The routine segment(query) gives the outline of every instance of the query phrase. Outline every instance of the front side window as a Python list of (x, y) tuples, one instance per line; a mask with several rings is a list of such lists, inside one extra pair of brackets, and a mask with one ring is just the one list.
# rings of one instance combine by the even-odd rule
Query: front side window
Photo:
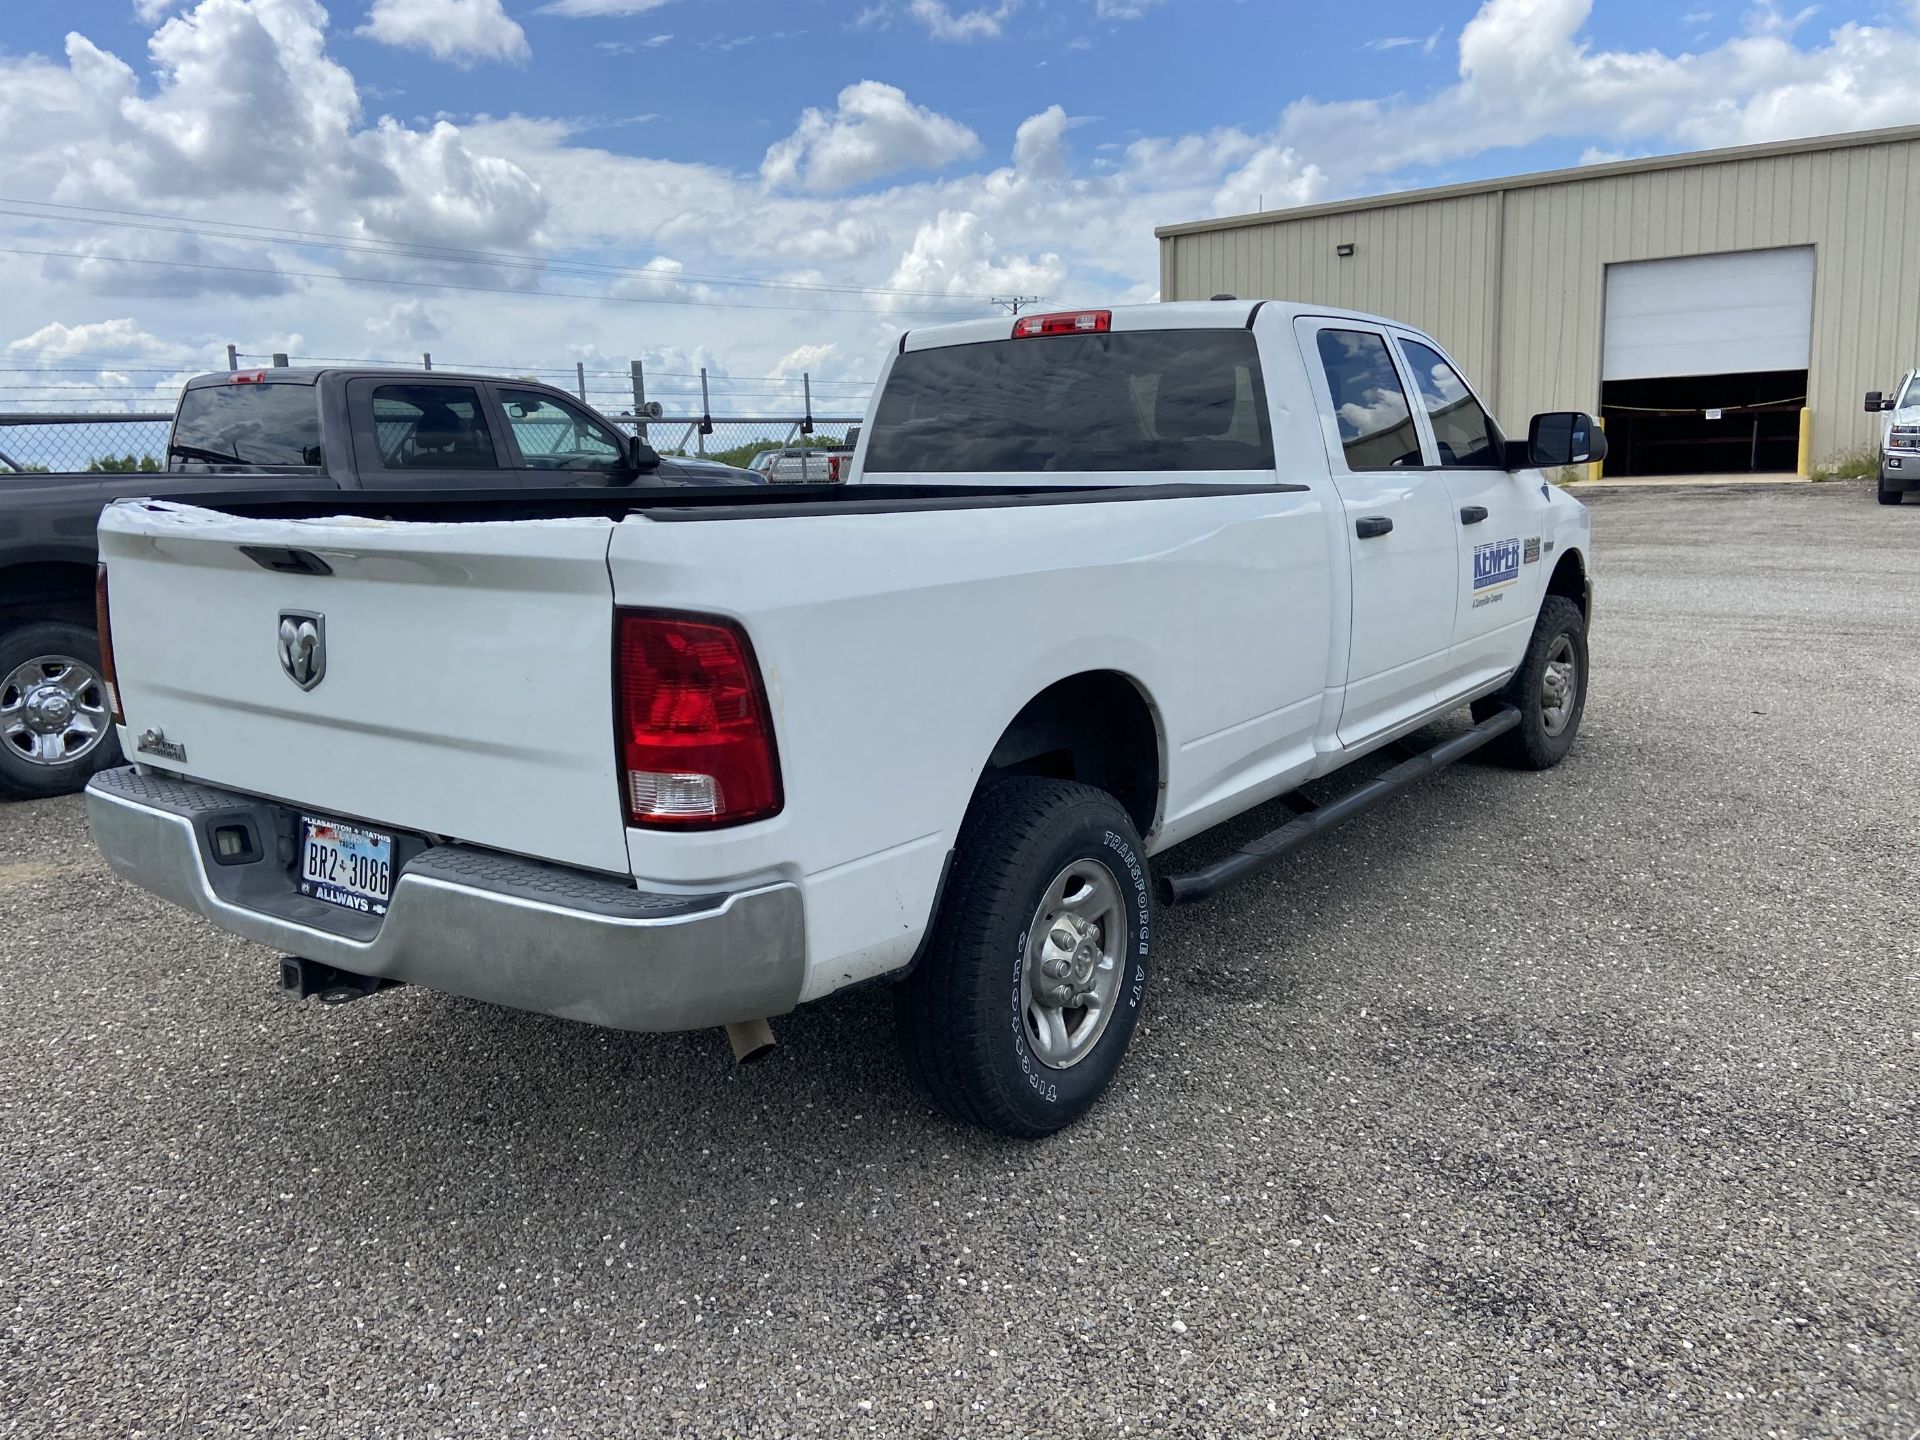
[(498, 461), (477, 390), (469, 386), (426, 384), (379, 385), (372, 392), (373, 417), (383, 464), (390, 469), (446, 470), (498, 469)]
[(539, 392), (501, 388), (498, 394), (526, 467), (536, 469), (606, 471), (620, 469), (626, 462), (622, 439), (610, 427)]
[(1407, 397), (1384, 337), (1376, 332), (1327, 329), (1318, 332), (1317, 345), (1328, 385), (1348, 470), (1358, 472), (1424, 464)]
[(906, 352), (895, 361), (880, 401), (867, 447), (866, 474), (1272, 470), (1275, 460), (1257, 348), (1252, 333), (1239, 329), (1139, 331), (1008, 339)]
[(1401, 344), (1434, 433), (1440, 464), (1446, 467), (1499, 467), (1501, 459), (1500, 436), (1491, 421), (1453, 367), (1432, 348), (1417, 341), (1402, 338)]

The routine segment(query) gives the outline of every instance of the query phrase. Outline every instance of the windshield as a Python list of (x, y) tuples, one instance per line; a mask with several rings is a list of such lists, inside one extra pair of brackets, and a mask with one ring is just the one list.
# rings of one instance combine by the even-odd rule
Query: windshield
[(1908, 377), (1904, 388), (1896, 402), (1895, 409), (1901, 409), (1920, 405), (1920, 371), (1916, 371)]
[(317, 385), (271, 382), (216, 385), (187, 389), (183, 394), (169, 447), (169, 461), (268, 466), (322, 466)]

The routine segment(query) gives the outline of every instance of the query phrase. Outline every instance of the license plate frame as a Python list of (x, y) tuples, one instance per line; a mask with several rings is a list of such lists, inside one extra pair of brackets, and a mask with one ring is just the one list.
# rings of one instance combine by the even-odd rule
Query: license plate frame
[(299, 828), (300, 844), (296, 873), (300, 894), (354, 913), (384, 917), (392, 896), (395, 838), (391, 833), (317, 816), (301, 815)]

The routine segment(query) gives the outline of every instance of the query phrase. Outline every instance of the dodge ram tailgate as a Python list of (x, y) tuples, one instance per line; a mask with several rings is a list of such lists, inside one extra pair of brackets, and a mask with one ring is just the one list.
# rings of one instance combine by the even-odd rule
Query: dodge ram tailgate
[(176, 503), (128, 500), (107, 509), (100, 530), (127, 757), (138, 764), (288, 803), (318, 816), (431, 835), (620, 874), (628, 869), (612, 722), (612, 600), (606, 558), (612, 522), (601, 517), (466, 523), (402, 523), (345, 516), (323, 519), (245, 519)]

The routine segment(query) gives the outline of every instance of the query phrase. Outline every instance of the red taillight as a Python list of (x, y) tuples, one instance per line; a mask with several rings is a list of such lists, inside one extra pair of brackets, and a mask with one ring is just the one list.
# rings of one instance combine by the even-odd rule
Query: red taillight
[(710, 828), (766, 818), (781, 810), (782, 795), (768, 704), (749, 641), (736, 623), (623, 610), (616, 614), (615, 670), (617, 745), (628, 821), (639, 827)]
[(837, 455), (828, 456), (828, 479), (830, 483), (838, 483), (842, 477), (842, 458)]
[(264, 370), (236, 372), (231, 374), (227, 383), (237, 385), (266, 383), (268, 373)]
[(113, 650), (109, 613), (108, 574), (105, 565), (98, 565), (96, 572), (95, 607), (96, 625), (101, 656), (102, 679), (110, 712), (115, 723), (124, 725), (125, 719), (121, 708)]
[(1110, 331), (1111, 311), (1095, 310), (1026, 316), (1019, 319), (1012, 330), (1013, 339), (1070, 334), (1104, 333)]

